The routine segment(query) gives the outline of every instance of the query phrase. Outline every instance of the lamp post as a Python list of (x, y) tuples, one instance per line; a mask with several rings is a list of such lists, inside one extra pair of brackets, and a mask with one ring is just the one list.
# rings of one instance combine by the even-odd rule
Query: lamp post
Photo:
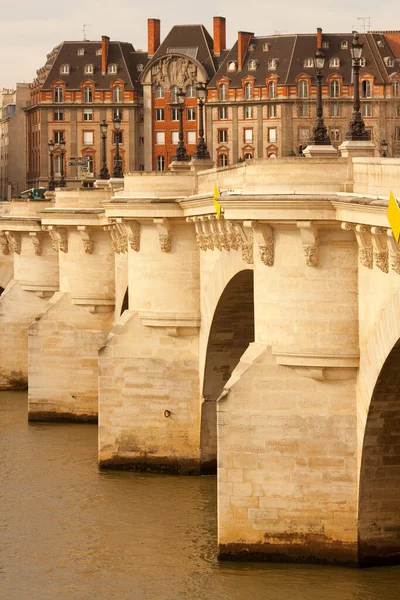
[(359, 37), (357, 32), (353, 30), (353, 37), (352, 44), (350, 49), (354, 74), (354, 92), (353, 111), (350, 123), (350, 128), (345, 137), (346, 140), (359, 141), (370, 141), (370, 132), (365, 130), (365, 124), (362, 118), (360, 108), (359, 72), (360, 72), (363, 44), (359, 42)]
[(48, 186), (48, 190), (50, 191), (54, 191), (55, 189), (54, 172), (54, 144), (52, 140), (51, 139), (48, 143), (49, 154), (50, 158), (50, 176)]
[(114, 168), (112, 174), (113, 178), (124, 178), (123, 171), (121, 165), (121, 160), (119, 152), (119, 136), (121, 120), (119, 116), (116, 116), (113, 121), (114, 126), (115, 140), (116, 149), (115, 153), (114, 162)]
[(387, 157), (388, 146), (389, 146), (388, 142), (384, 139), (383, 139), (380, 144), (381, 148), (381, 156), (383, 157)]
[(194, 152), (193, 158), (200, 159), (210, 159), (210, 154), (208, 150), (206, 142), (204, 138), (204, 106), (206, 94), (206, 91), (204, 83), (198, 83), (196, 87), (198, 99), (199, 119), (199, 135), (195, 154)]
[(176, 151), (175, 155), (172, 157), (172, 161), (186, 162), (190, 160), (189, 156), (187, 154), (186, 148), (184, 144), (183, 121), (184, 102), (186, 93), (180, 88), (176, 94), (178, 101), (179, 123), (179, 142)]
[(317, 70), (317, 99), (316, 120), (313, 129), (313, 133), (310, 141), (312, 145), (331, 145), (331, 140), (327, 133), (327, 129), (324, 122), (323, 118), (322, 95), (322, 72), (325, 62), (325, 56), (320, 48), (316, 50), (315, 59), (315, 63)]
[(66, 143), (64, 139), (62, 139), (59, 144), (60, 148), (61, 162), (60, 169), (60, 173), (61, 177), (59, 182), (58, 187), (63, 188), (61, 187), (66, 187), (65, 175), (64, 162), (64, 157), (65, 153)]
[(107, 167), (106, 154), (106, 147), (107, 131), (108, 125), (105, 120), (101, 120), (100, 127), (102, 142), (102, 165), (100, 171), (100, 179), (104, 180), (108, 180), (110, 177), (109, 171)]

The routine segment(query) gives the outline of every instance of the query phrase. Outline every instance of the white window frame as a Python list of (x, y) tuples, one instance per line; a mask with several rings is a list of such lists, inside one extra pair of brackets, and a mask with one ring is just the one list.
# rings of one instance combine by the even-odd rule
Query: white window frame
[(253, 98), (253, 86), (250, 82), (246, 82), (244, 88), (244, 96), (246, 100), (252, 100)]
[[(218, 120), (227, 120), (228, 118), (228, 107), (226, 106), (221, 106), (219, 107), (218, 108)], [(222, 116), (223, 115), (225, 116)]]
[(253, 143), (254, 135), (253, 128), (245, 128), (244, 131), (244, 142), (247, 143)]
[(84, 108), (83, 111), (83, 120), (86, 121), (84, 122), (93, 121), (93, 109), (91, 108)]
[(330, 59), (329, 66), (332, 68), (339, 68), (340, 66), (340, 59), (338, 57), (334, 57)]
[(108, 73), (111, 74), (116, 74), (118, 69), (117, 70), (117, 65), (113, 63), (108, 66)]
[(187, 107), (186, 117), (187, 121), (193, 122), (196, 121), (196, 108), (194, 107)]
[(243, 116), (245, 120), (252, 119), (253, 117), (253, 107), (251, 106), (244, 106), (243, 111)]
[(83, 144), (86, 145), (93, 145), (94, 143), (94, 135), (93, 131), (83, 131)]
[(227, 129), (218, 129), (218, 143), (227, 143), (228, 136), (228, 132)]
[(298, 83), (298, 97), (303, 98), (308, 98), (309, 96), (309, 84), (307, 80), (303, 79), (301, 79)]
[(277, 105), (275, 104), (269, 104), (268, 107), (268, 118), (276, 118), (277, 116)]
[(156, 108), (156, 118), (155, 120), (159, 122), (165, 120), (165, 112), (164, 108)]
[(155, 98), (164, 98), (164, 89), (161, 85), (157, 85), (155, 88)]
[(113, 87), (113, 91), (112, 95), (113, 99), (113, 102), (118, 102), (116, 103), (122, 102), (123, 95), (122, 91), (122, 87), (119, 85), (117, 85)]
[(92, 86), (84, 86), (83, 89), (83, 102), (86, 103), (93, 103), (93, 90)]
[(189, 98), (195, 98), (196, 96), (196, 90), (195, 86), (191, 85), (188, 85), (186, 88), (186, 97)]
[(179, 121), (179, 109), (174, 107), (173, 107), (171, 109), (171, 121), (175, 121), (173, 122)]
[(332, 117), (340, 117), (340, 104), (337, 102), (331, 102), (329, 108), (329, 116)]
[(54, 89), (54, 102), (57, 103), (61, 103), (63, 102), (64, 94), (64, 88), (61, 86), (56, 86)]
[(171, 134), (171, 142), (173, 145), (177, 145), (179, 142), (179, 131), (172, 131)]
[(273, 99), (277, 97), (276, 84), (276, 82), (274, 81), (270, 81), (268, 84), (268, 98)]
[(226, 83), (223, 83), (218, 86), (218, 96), (220, 101), (224, 101), (227, 100), (228, 94), (228, 89)]
[(195, 145), (196, 143), (196, 131), (192, 131), (191, 130), (187, 131), (187, 144), (190, 145)]
[(276, 143), (277, 141), (277, 128), (268, 128), (268, 142), (271, 143)]
[(223, 153), (218, 155), (218, 166), (222, 167), (227, 166), (228, 166), (228, 158), (227, 154)]
[(84, 68), (84, 73), (87, 74), (93, 74), (94, 72), (94, 68), (93, 64), (86, 64)]
[(304, 67), (307, 68), (313, 68), (314, 66), (314, 59), (310, 57), (309, 57), (304, 60)]
[(67, 64), (65, 64), (61, 66), (60, 71), (61, 74), (69, 74), (70, 72), (70, 66)]
[(372, 103), (370, 102), (364, 102), (362, 103), (361, 104), (361, 113), (363, 117), (372, 117)]
[(161, 171), (165, 171), (165, 157), (161, 155), (160, 155), (156, 157), (156, 171), (161, 172)]
[(340, 97), (340, 84), (338, 80), (335, 79), (331, 81), (329, 85), (329, 93), (331, 98), (336, 98)]
[(165, 145), (165, 131), (156, 131), (155, 138), (155, 144), (158, 145)]

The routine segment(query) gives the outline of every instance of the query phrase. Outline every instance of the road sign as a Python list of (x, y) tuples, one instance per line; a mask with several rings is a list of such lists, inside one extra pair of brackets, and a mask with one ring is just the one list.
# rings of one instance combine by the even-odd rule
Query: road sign
[(89, 161), (89, 157), (70, 157), (68, 160), (68, 165), (69, 167), (76, 166), (87, 166)]

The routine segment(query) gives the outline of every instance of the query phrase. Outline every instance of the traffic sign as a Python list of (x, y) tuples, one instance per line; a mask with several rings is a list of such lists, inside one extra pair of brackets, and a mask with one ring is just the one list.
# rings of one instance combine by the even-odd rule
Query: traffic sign
[(70, 157), (68, 160), (68, 165), (69, 167), (76, 166), (87, 166), (89, 161), (89, 157)]

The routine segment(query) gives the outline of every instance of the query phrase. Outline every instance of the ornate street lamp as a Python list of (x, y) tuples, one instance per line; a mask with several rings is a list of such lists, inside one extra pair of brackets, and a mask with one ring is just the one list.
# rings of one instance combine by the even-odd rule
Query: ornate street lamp
[(66, 187), (65, 175), (64, 162), (64, 157), (65, 153), (66, 143), (64, 139), (62, 139), (59, 144), (60, 150), (61, 159), (61, 163), (60, 170), (61, 178), (59, 182), (58, 187), (63, 188), (61, 187)]
[(359, 37), (357, 32), (353, 30), (353, 41), (350, 49), (354, 74), (354, 94), (353, 111), (350, 123), (350, 128), (345, 137), (346, 140), (359, 141), (370, 141), (370, 132), (365, 130), (365, 124), (362, 118), (360, 108), (359, 72), (360, 72), (363, 44), (359, 42)]
[(389, 146), (388, 142), (384, 139), (383, 139), (380, 144), (381, 150), (381, 156), (383, 157), (387, 157), (388, 146)]
[(99, 179), (108, 180), (110, 177), (109, 171), (107, 167), (106, 154), (106, 147), (107, 131), (108, 125), (105, 120), (101, 120), (100, 127), (102, 142), (102, 165), (100, 171), (100, 175)]
[(322, 72), (325, 62), (325, 57), (321, 49), (317, 49), (315, 56), (315, 63), (317, 70), (317, 99), (316, 120), (313, 129), (313, 133), (310, 142), (313, 145), (331, 145), (331, 140), (327, 133), (327, 129), (324, 122), (323, 118), (322, 95)]
[(54, 144), (52, 140), (51, 139), (48, 143), (49, 154), (50, 158), (50, 176), (48, 186), (48, 190), (50, 191), (54, 191), (55, 189), (54, 172)]
[(119, 116), (116, 116), (113, 121), (115, 138), (116, 151), (115, 152), (113, 173), (112, 174), (113, 178), (124, 178), (123, 171), (121, 165), (121, 158), (119, 152), (119, 145), (120, 135), (119, 137), (121, 120)]
[(187, 153), (186, 148), (184, 144), (183, 121), (184, 102), (186, 93), (181, 88), (176, 94), (178, 101), (179, 123), (179, 142), (176, 151), (175, 155), (172, 157), (172, 161), (180, 161), (182, 162), (191, 160)]
[(193, 158), (200, 159), (210, 159), (210, 154), (208, 150), (206, 142), (204, 138), (204, 106), (206, 94), (206, 89), (204, 83), (198, 83), (196, 87), (198, 99), (199, 119), (199, 135), (195, 153), (193, 154)]

